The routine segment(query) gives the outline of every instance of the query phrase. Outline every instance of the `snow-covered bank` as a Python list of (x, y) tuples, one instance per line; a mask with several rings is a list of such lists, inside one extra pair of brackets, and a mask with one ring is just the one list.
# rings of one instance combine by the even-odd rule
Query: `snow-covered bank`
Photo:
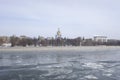
[(65, 47), (2, 47), (1, 46), (0, 51), (95, 51), (108, 50), (113, 50), (120, 49), (120, 46), (82, 46), (76, 47), (72, 46), (69, 46)]

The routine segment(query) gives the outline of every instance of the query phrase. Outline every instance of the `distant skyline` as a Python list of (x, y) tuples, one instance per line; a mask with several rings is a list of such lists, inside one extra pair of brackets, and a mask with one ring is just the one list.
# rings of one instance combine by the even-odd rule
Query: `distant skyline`
[(14, 35), (14, 34), (18, 36), (20, 35), (24, 35), (34, 37), (41, 36), (50, 37), (54, 37), (58, 29), (59, 27), (61, 31), (63, 37), (73, 38), (81, 36), (82, 37), (92, 38), (94, 36), (98, 35), (102, 36), (106, 36), (109, 38), (120, 39), (120, 4), (120, 0), (0, 0), (0, 36), (6, 35), (9, 36)]

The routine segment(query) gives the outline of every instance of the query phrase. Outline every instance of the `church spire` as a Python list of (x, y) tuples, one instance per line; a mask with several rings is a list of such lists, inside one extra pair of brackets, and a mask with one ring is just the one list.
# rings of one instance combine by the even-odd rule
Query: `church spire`
[(56, 35), (56, 38), (61, 38), (61, 34), (60, 29), (59, 27)]

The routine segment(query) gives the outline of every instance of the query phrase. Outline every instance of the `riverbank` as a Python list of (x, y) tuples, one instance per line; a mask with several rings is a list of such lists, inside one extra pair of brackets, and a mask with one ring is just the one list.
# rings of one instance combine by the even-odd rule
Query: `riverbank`
[(60, 47), (53, 47), (49, 46), (51, 47), (2, 47), (1, 46), (0, 51), (94, 51), (107, 50), (113, 50), (120, 49), (120, 46), (77, 46), (79, 47), (70, 46), (62, 47), (64, 46)]

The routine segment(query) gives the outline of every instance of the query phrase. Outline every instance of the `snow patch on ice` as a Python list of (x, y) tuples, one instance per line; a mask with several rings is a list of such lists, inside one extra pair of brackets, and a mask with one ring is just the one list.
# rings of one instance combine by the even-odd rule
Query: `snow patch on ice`
[(109, 77), (113, 75), (109, 73), (108, 74), (104, 74), (102, 75)]
[(97, 63), (93, 63), (89, 62), (90, 63), (83, 63), (85, 64), (81, 66), (86, 67), (88, 67), (94, 69), (100, 69), (104, 68), (103, 65)]
[(115, 70), (110, 69), (106, 69), (106, 71), (105, 69), (103, 75), (108, 77), (112, 76), (112, 75), (114, 71)]
[(83, 78), (90, 79), (98, 79), (96, 76), (92, 75), (88, 75)]

